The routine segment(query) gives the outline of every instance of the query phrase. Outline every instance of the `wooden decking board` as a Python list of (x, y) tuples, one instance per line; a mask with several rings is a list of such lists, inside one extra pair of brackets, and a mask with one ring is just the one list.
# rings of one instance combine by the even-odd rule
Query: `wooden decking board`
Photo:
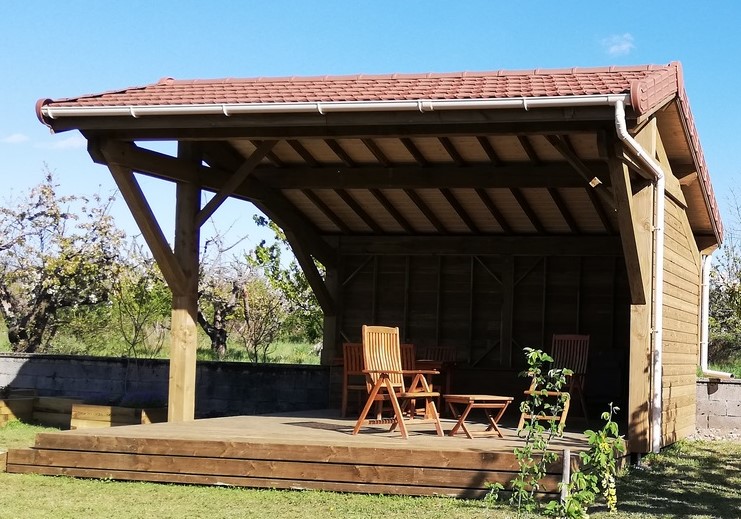
[[(476, 439), (437, 437), (429, 426), (413, 426), (409, 440), (401, 439), (398, 432), (389, 433), (382, 427), (354, 436), (349, 433), (354, 421), (318, 415), (235, 417), (176, 423), (152, 424), (38, 434), (34, 448), (8, 452), (7, 472), (59, 474), (81, 477), (102, 477), (126, 480), (203, 484), (222, 484), (261, 488), (310, 488), (348, 492), (475, 497), (485, 494), (487, 481), (508, 484), (518, 468), (511, 449), (522, 442), (512, 429), (504, 428), (505, 438)], [(553, 443), (556, 451), (567, 447), (576, 452), (586, 447), (583, 436), (571, 433)], [(548, 491), (556, 491), (562, 463), (558, 461), (548, 468), (549, 474), (544, 482)], [(449, 431), (454, 422), (446, 421), (443, 428)]]

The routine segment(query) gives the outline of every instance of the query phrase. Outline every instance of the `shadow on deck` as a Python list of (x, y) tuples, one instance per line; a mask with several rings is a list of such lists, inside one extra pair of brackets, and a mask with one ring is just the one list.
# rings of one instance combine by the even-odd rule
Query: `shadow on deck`
[[(350, 435), (355, 421), (339, 418), (335, 410), (285, 415), (244, 416), (202, 419), (190, 422), (137, 425), (39, 434), (33, 448), (7, 452), (7, 472), (30, 473), (125, 480), (288, 489), (317, 489), (348, 492), (419, 495), (439, 495), (473, 498), (485, 495), (487, 482), (500, 482), (506, 486), (518, 469), (512, 449), (522, 442), (513, 427), (504, 424), (502, 438), (437, 437), (430, 423), (409, 425), (410, 439), (403, 440), (397, 431), (389, 433), (385, 425), (368, 425), (356, 436)], [(571, 449), (572, 454), (587, 448), (583, 434), (568, 431), (552, 443), (553, 450)], [(560, 458), (550, 467), (544, 483), (545, 491), (556, 492), (562, 465)], [(443, 428), (447, 433), (455, 422), (443, 419)], [(474, 423), (470, 429), (485, 427)]]

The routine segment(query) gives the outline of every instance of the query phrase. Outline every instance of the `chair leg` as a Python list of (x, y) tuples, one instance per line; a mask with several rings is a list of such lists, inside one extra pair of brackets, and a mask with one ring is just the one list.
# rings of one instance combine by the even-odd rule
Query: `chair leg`
[(406, 427), (404, 423), (403, 414), (401, 407), (397, 398), (393, 387), (391, 384), (390, 380), (386, 379), (386, 383), (389, 393), (389, 397), (395, 416), (395, 420), (388, 431), (393, 431), (396, 426), (398, 425), (402, 438), (407, 439), (408, 435)]
[(356, 435), (364, 422), (369, 411), (373, 404), (374, 404), (375, 398), (383, 384), (383, 379), (379, 378), (373, 387), (370, 393), (367, 401), (353, 430), (352, 434)]

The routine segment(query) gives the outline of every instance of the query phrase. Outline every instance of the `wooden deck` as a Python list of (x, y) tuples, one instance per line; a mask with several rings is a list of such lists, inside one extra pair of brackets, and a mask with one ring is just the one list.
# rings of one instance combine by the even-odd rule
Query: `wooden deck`
[[(518, 468), (512, 450), (520, 441), (512, 427), (503, 427), (504, 438), (437, 437), (430, 423), (409, 426), (409, 440), (401, 439), (398, 432), (388, 433), (385, 425), (366, 426), (356, 437), (350, 434), (355, 421), (339, 418), (336, 410), (291, 415), (245, 416), (205, 419), (188, 422), (138, 425), (99, 429), (88, 429), (38, 434), (34, 448), (8, 451), (7, 471), (13, 473), (31, 473), (126, 480), (289, 489), (318, 489), (347, 492), (468, 497), (480, 497), (486, 492), (486, 482), (508, 483)], [(554, 450), (569, 448), (574, 453), (587, 447), (582, 434), (568, 433), (553, 443)], [(560, 459), (549, 470), (544, 487), (555, 493), (562, 466)], [(454, 421), (442, 420), (446, 432), (452, 428)], [(485, 427), (473, 423), (472, 429)]]

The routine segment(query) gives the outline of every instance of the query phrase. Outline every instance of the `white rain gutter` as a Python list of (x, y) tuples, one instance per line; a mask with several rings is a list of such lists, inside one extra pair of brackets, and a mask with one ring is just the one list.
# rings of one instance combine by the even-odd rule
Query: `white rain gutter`
[(663, 322), (663, 286), (665, 179), (662, 169), (632, 136), (628, 133), (624, 106), (630, 103), (630, 94), (608, 94), (604, 95), (560, 96), (532, 98), (521, 97), (513, 98), (454, 100), (401, 100), (345, 102), (267, 103), (241, 104), (168, 105), (137, 105), (114, 107), (91, 106), (85, 107), (55, 107), (43, 105), (39, 108), (39, 115), (49, 119), (56, 119), (65, 117), (130, 116), (135, 118), (148, 116), (217, 115), (231, 116), (235, 115), (281, 113), (311, 113), (326, 114), (334, 112), (431, 111), (461, 110), (555, 108), (571, 108), (583, 106), (613, 106), (615, 113), (615, 125), (618, 137), (654, 175), (655, 188), (653, 208), (654, 227), (652, 332), (654, 337), (651, 376), (651, 448), (657, 453), (661, 444), (662, 378)]
[(709, 378), (723, 379), (728, 378), (733, 378), (733, 374), (714, 370), (708, 369), (709, 322), (710, 276), (712, 255), (703, 255), (702, 272), (701, 297), (700, 345), (700, 365), (702, 376)]
[(556, 108), (562, 107), (599, 106), (613, 105), (618, 101), (630, 103), (630, 94), (605, 95), (559, 96), (532, 98), (523, 97), (490, 99), (377, 101), (343, 102), (267, 103), (239, 104), (167, 105), (89, 106), (80, 107), (64, 106), (57, 107), (46, 105), (40, 106), (40, 114), (50, 120), (66, 117), (103, 117), (128, 116), (136, 118), (150, 116), (211, 115), (222, 115), (226, 116), (255, 114), (282, 113), (315, 113), (322, 114), (344, 112), (416, 111), (422, 112), (456, 110), (507, 109)]
[(665, 199), (665, 177), (662, 169), (655, 161), (628, 132), (625, 117), (623, 101), (617, 101), (615, 105), (615, 123), (618, 137), (639, 159), (654, 174), (653, 227), (653, 256), (652, 260), (653, 274), (653, 280), (652, 291), (653, 295), (652, 324), (653, 346), (651, 362), (650, 439), (652, 452), (659, 452), (661, 447), (663, 352), (663, 286)]

